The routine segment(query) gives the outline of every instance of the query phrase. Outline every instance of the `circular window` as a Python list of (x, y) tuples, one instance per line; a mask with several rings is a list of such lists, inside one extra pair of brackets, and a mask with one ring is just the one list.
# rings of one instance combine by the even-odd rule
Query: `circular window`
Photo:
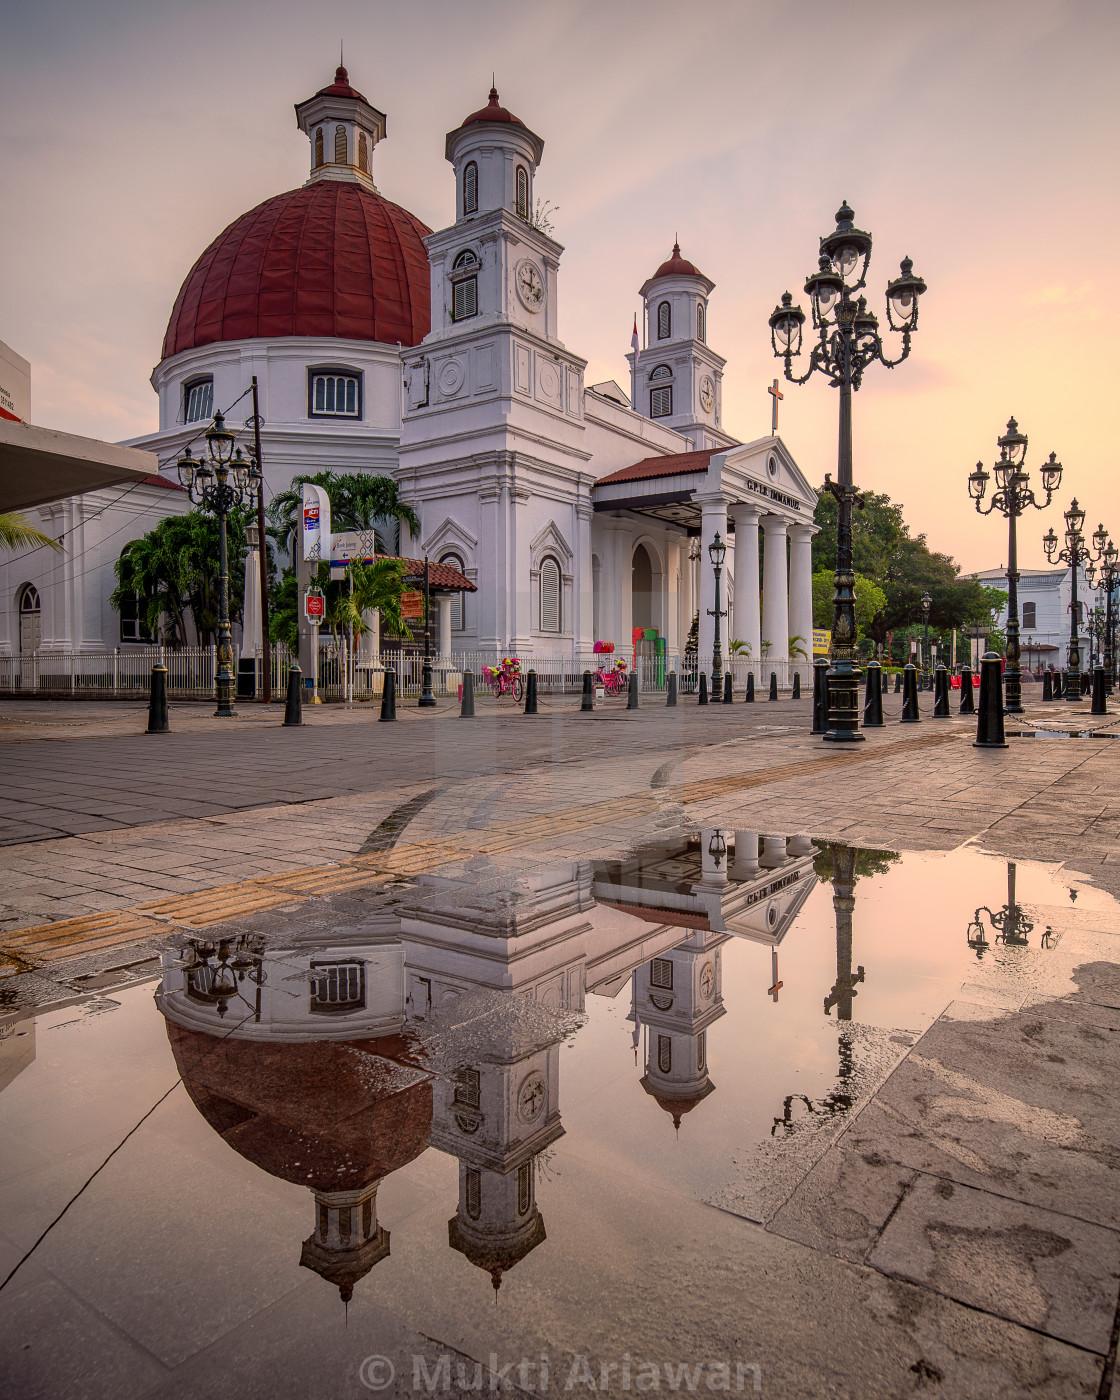
[(778, 474), (778, 462), (776, 456), (772, 454), (767, 458), (767, 471), (771, 478), (776, 478)]
[(778, 921), (778, 909), (775, 904), (771, 904), (767, 910), (767, 924), (770, 929), (774, 928)]

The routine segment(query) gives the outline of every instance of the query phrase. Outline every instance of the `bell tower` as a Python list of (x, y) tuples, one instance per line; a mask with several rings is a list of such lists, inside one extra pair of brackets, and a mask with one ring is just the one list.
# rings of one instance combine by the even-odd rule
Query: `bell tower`
[(355, 182), (373, 191), (372, 166), (372, 149), (387, 133), (387, 116), (372, 106), (361, 93), (350, 86), (347, 69), (339, 65), (332, 83), (295, 107), (298, 125), (311, 141), (311, 173), (306, 185), (325, 179)]
[(671, 255), (639, 289), (643, 299), (644, 349), (629, 354), (632, 380), (632, 403), (635, 410), (689, 437), (697, 450), (734, 445), (735, 440), (722, 431), (722, 375), (726, 361), (708, 347), (708, 303), (715, 284), (682, 255), (675, 241)]

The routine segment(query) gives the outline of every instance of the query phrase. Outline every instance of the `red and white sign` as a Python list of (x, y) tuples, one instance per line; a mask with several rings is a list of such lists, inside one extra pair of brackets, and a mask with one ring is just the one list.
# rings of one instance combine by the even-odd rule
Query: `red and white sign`
[(314, 592), (307, 592), (304, 597), (305, 615), (309, 623), (319, 623), (323, 620), (325, 613), (325, 597), (322, 593)]

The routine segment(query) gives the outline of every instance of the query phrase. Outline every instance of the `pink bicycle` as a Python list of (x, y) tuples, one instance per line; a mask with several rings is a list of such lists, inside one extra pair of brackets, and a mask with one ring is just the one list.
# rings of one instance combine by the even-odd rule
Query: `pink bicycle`
[(500, 667), (483, 666), (483, 680), (492, 688), (495, 698), (499, 699), (504, 695), (511, 695), (518, 703), (524, 699), (524, 684), (520, 668), (521, 664), (519, 658), (503, 658)]
[(594, 679), (596, 685), (601, 686), (607, 695), (619, 695), (627, 692), (629, 684), (629, 679), (624, 661), (619, 661), (614, 668), (607, 670), (601, 666), (595, 673)]

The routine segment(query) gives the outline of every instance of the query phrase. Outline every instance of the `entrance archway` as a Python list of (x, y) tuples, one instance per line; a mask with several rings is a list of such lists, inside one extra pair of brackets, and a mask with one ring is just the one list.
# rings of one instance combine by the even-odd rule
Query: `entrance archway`
[(36, 588), (30, 584), (25, 584), (20, 591), (18, 605), (19, 629), (19, 654), (30, 654), (39, 650), (41, 635), (41, 607), (40, 598)]
[(640, 544), (634, 549), (632, 571), (632, 628), (649, 628), (654, 626), (653, 613), (653, 596), (654, 578), (652, 561), (644, 545)]

